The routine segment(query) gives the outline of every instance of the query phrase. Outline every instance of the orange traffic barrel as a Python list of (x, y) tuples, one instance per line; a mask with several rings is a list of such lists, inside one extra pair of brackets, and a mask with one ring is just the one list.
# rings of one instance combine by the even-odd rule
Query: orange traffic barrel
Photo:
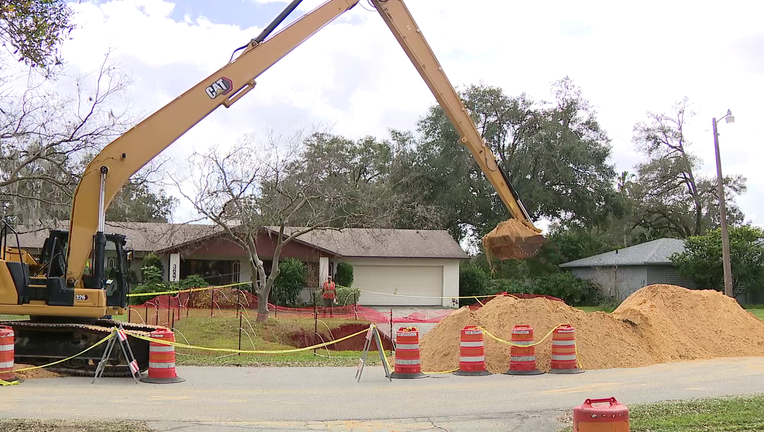
[(396, 346), (394, 366), (394, 371), (391, 375), (391, 378), (407, 379), (418, 378), (422, 378), (428, 376), (421, 372), (421, 364), (419, 342), (419, 333), (417, 327), (400, 327), (396, 333)]
[(577, 357), (575, 339), (575, 329), (570, 325), (566, 324), (560, 326), (553, 331), (552, 340), (551, 365), (549, 373), (566, 374), (582, 373), (583, 371), (577, 366)]
[(533, 346), (534, 340), (534, 333), (533, 328), (529, 325), (515, 325), (512, 330), (511, 341), (513, 344), (510, 349), (510, 361), (509, 370), (504, 374), (511, 375), (537, 375), (544, 373), (536, 368), (535, 346)]
[[(629, 415), (628, 408), (624, 405), (620, 404), (614, 397), (601, 399), (586, 399), (584, 403), (573, 410), (573, 432), (629, 432)], [(598, 403), (609, 403), (609, 406), (599, 407), (592, 406)]]
[(18, 380), (14, 373), (14, 358), (15, 354), (14, 347), (15, 337), (13, 329), (8, 326), (0, 326), (0, 380), (7, 382), (17, 382)]
[(456, 375), (471, 376), (478, 376), (489, 375), (492, 374), (485, 369), (485, 358), (484, 349), (483, 330), (475, 326), (466, 326), (461, 331), (459, 369), (453, 373)]
[[(175, 364), (175, 354), (174, 345), (167, 344), (151, 340), (149, 348), (149, 361), (148, 376), (141, 378), (141, 382), (152, 383), (178, 383), (186, 380), (176, 375)], [(170, 329), (161, 328), (150, 333), (150, 339), (163, 340), (169, 342), (175, 342), (174, 334)]]

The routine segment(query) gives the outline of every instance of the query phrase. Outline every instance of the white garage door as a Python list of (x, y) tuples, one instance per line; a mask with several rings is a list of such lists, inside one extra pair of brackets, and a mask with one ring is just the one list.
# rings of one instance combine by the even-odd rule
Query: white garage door
[[(443, 278), (443, 266), (390, 266), (354, 265), (354, 286), (363, 290), (387, 294), (376, 294), (362, 291), (359, 300), (359, 304), (371, 306), (384, 305), (421, 305), (436, 306), (441, 305), (442, 299), (436, 297), (442, 296)], [(422, 296), (420, 297), (404, 297), (406, 296)]]

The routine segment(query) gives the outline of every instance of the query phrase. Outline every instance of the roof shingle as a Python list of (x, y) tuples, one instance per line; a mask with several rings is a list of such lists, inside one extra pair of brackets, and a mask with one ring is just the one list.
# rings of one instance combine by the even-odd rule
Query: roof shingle
[(618, 250), (612, 251), (562, 264), (558, 267), (567, 268), (618, 266), (659, 265), (671, 265), (669, 257), (675, 253), (680, 253), (684, 251), (685, 245), (684, 240), (668, 238), (663, 238)]

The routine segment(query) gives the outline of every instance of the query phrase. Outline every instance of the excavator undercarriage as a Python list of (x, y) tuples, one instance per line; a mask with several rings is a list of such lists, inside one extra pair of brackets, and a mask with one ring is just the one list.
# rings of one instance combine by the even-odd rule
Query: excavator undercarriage
[[(74, 358), (46, 368), (46, 370), (63, 374), (92, 376), (104, 353), (105, 343), (91, 349), (83, 354), (77, 355), (86, 349), (96, 344), (111, 333), (113, 328), (121, 324), (124, 329), (147, 338), (152, 331), (160, 327), (155, 326), (122, 322), (108, 319), (103, 319), (79, 323), (50, 321), (63, 321), (49, 318), (42, 321), (38, 318), (27, 320), (14, 320), (0, 321), (0, 325), (13, 327), (15, 335), (15, 363), (36, 366), (44, 365), (76, 355)], [(120, 350), (113, 350), (103, 376), (118, 377), (127, 377), (131, 375), (126, 362)], [(149, 342), (129, 335), (128, 340), (141, 371), (148, 369)]]

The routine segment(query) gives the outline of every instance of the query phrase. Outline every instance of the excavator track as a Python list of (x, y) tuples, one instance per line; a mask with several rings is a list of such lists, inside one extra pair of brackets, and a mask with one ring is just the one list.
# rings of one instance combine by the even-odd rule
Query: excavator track
[[(141, 336), (149, 337), (151, 332), (162, 327), (150, 325), (130, 323), (107, 319), (100, 319), (92, 322), (80, 323), (45, 322), (31, 320), (22, 320), (0, 321), (0, 325), (11, 326), (15, 331), (15, 363), (39, 366), (63, 359), (79, 353), (98, 342), (111, 332), (113, 327), (121, 325), (124, 329)], [(89, 376), (93, 375), (106, 347), (106, 343), (70, 360), (45, 368), (50, 371), (66, 375)], [(102, 376), (115, 377), (127, 377), (131, 376), (127, 363), (119, 350), (114, 349)], [(148, 367), (149, 342), (128, 335), (128, 341), (141, 371), (145, 371)]]

